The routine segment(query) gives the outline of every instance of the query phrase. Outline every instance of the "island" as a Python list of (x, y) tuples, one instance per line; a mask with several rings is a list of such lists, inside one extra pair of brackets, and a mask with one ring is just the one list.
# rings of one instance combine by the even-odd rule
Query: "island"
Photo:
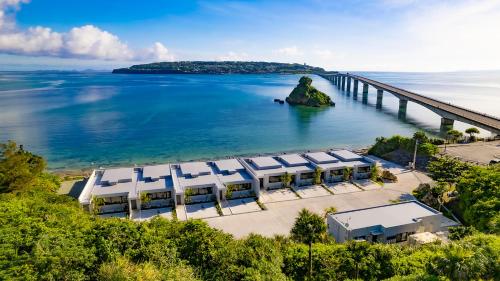
[(299, 81), (299, 84), (297, 85), (286, 99), (287, 102), (292, 105), (302, 105), (315, 107), (326, 106), (334, 106), (333, 102), (329, 96), (312, 86), (312, 79), (306, 76), (302, 76)]
[(325, 73), (324, 68), (310, 66), (305, 64), (291, 63), (264, 62), (238, 61), (177, 61), (175, 62), (160, 62), (136, 65), (126, 68), (113, 69), (112, 73), (119, 74), (300, 74)]

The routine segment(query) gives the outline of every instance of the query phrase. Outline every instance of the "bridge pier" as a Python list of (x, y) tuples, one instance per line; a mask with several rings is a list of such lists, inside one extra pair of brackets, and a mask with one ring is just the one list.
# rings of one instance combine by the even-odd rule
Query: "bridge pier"
[(441, 123), (440, 128), (441, 132), (446, 132), (452, 129), (453, 129), (453, 127), (454, 121), (455, 120), (443, 117), (441, 119)]
[(347, 93), (350, 93), (351, 89), (351, 77), (348, 77), (347, 80)]
[(341, 76), (337, 76), (337, 88), (340, 89), (341, 89)]
[(336, 76), (332, 76), (332, 81), (335, 86), (336, 84)]
[(403, 120), (406, 119), (407, 106), (408, 100), (404, 99), (399, 99), (399, 103), (398, 118)]
[(382, 106), (383, 90), (381, 89), (377, 89), (377, 95), (376, 108), (381, 110)]
[(354, 78), (353, 93), (353, 99), (356, 100), (357, 100), (358, 92), (358, 85), (359, 81), (355, 79)]
[(345, 91), (346, 81), (346, 77), (344, 76), (342, 76), (342, 91)]

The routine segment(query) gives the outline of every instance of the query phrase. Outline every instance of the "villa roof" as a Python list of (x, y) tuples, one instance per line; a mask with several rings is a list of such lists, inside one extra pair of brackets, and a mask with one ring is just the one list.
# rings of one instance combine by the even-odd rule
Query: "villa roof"
[(164, 177), (170, 176), (171, 173), (169, 164), (165, 164), (161, 165), (143, 166), (143, 178), (147, 178), (158, 179)]
[(213, 162), (219, 172), (224, 172), (233, 173), (239, 170), (243, 170), (245, 169), (240, 162), (236, 159), (226, 159), (224, 160), (218, 160)]
[(132, 176), (134, 175), (134, 171), (133, 168), (115, 168), (111, 169), (105, 169), (101, 179), (99, 180), (106, 182), (117, 182), (121, 180), (132, 180)]
[(271, 169), (275, 169), (280, 168), (283, 166), (279, 162), (272, 157), (268, 156), (264, 156), (266, 157), (256, 157), (248, 159), (258, 170)]
[(315, 163), (319, 164), (332, 163), (339, 162), (339, 160), (331, 155), (324, 152), (316, 152), (312, 153), (307, 153), (306, 152), (305, 157), (309, 159)]
[(212, 171), (210, 167), (207, 163), (203, 162), (190, 162), (186, 163), (179, 164), (182, 175), (189, 175), (193, 177), (204, 175), (208, 175), (211, 174), (211, 170)]
[(142, 181), (137, 182), (137, 189), (141, 192), (162, 192), (164, 191), (173, 190), (173, 184), (172, 180), (169, 176), (168, 178), (162, 178), (156, 181), (152, 181), (148, 182)]
[(347, 229), (351, 230), (380, 225), (385, 228), (415, 223), (420, 218), (441, 214), (439, 212), (431, 208), (416, 201), (407, 201), (402, 203), (379, 206), (336, 213), (330, 215), (333, 219), (341, 223)]
[[(122, 196), (127, 195), (132, 198), (136, 196), (135, 195), (137, 176), (134, 172), (132, 168), (129, 169), (131, 173), (129, 177), (131, 181), (123, 182), (119, 182), (111, 180), (103, 180), (108, 170), (104, 170), (102, 174), (97, 175), (91, 192), (91, 196), (105, 197), (110, 196), (108, 197), (117, 196)], [(109, 182), (107, 181), (116, 182), (116, 184), (110, 185), (104, 183)], [(129, 168), (123, 168), (121, 172), (122, 172)], [(117, 169), (110, 169), (113, 170), (119, 170)], [(119, 178), (122, 180), (124, 178)]]
[(343, 161), (349, 161), (362, 160), (363, 158), (363, 156), (357, 154), (347, 150), (338, 150), (334, 151), (331, 151), (330, 154)]
[(288, 154), (284, 155), (281, 155), (277, 157), (282, 160), (287, 166), (299, 166), (309, 164), (309, 161), (297, 154)]

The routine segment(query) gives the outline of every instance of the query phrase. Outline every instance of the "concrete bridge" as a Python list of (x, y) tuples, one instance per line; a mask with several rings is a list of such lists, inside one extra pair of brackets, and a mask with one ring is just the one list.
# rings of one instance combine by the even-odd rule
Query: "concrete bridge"
[[(406, 119), (407, 103), (410, 101), (421, 105), (441, 116), (441, 130), (446, 131), (452, 128), (455, 120), (473, 125), (488, 131), (495, 135), (500, 135), (500, 118), (481, 113), (444, 102), (418, 94), (386, 84), (360, 76), (347, 73), (346, 74), (338, 73), (330, 74), (317, 74), (320, 76), (332, 82), (339, 89), (353, 95), (353, 99), (358, 99), (358, 93), (359, 83), (362, 83), (362, 95), (363, 103), (366, 103), (368, 98), (368, 87), (371, 86), (377, 90), (377, 97), (376, 108), (382, 108), (383, 92), (388, 92), (399, 98), (399, 106), (398, 117), (402, 119)], [(353, 84), (353, 88), (351, 92), (351, 84)]]

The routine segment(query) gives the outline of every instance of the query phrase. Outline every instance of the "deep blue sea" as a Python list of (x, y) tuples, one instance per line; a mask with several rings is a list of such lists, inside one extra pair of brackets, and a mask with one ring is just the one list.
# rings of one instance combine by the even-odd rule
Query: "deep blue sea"
[[(370, 88), (368, 104), (362, 102), (337, 90), (331, 83), (317, 76), (313, 76), (313, 85), (331, 96), (336, 103), (335, 107), (322, 109), (283, 105), (272, 102), (274, 98), (285, 98), (298, 82), (300, 75), (130, 75), (88, 72), (0, 72), (0, 141), (12, 140), (47, 158), (51, 169), (75, 169), (89, 167), (137, 164), (215, 158), (238, 155), (334, 148), (361, 148), (373, 143), (376, 137), (396, 134), (409, 135), (422, 128), (432, 134), (439, 133), (440, 117), (419, 105), (409, 103), (407, 121), (397, 119), (398, 100), (389, 94), (384, 94), (382, 110), (375, 109), (376, 92)], [(369, 77), (445, 101), (500, 117), (500, 72), (428, 73), (359, 73)], [(455, 128), (464, 130), (468, 125), (456, 122)]]

